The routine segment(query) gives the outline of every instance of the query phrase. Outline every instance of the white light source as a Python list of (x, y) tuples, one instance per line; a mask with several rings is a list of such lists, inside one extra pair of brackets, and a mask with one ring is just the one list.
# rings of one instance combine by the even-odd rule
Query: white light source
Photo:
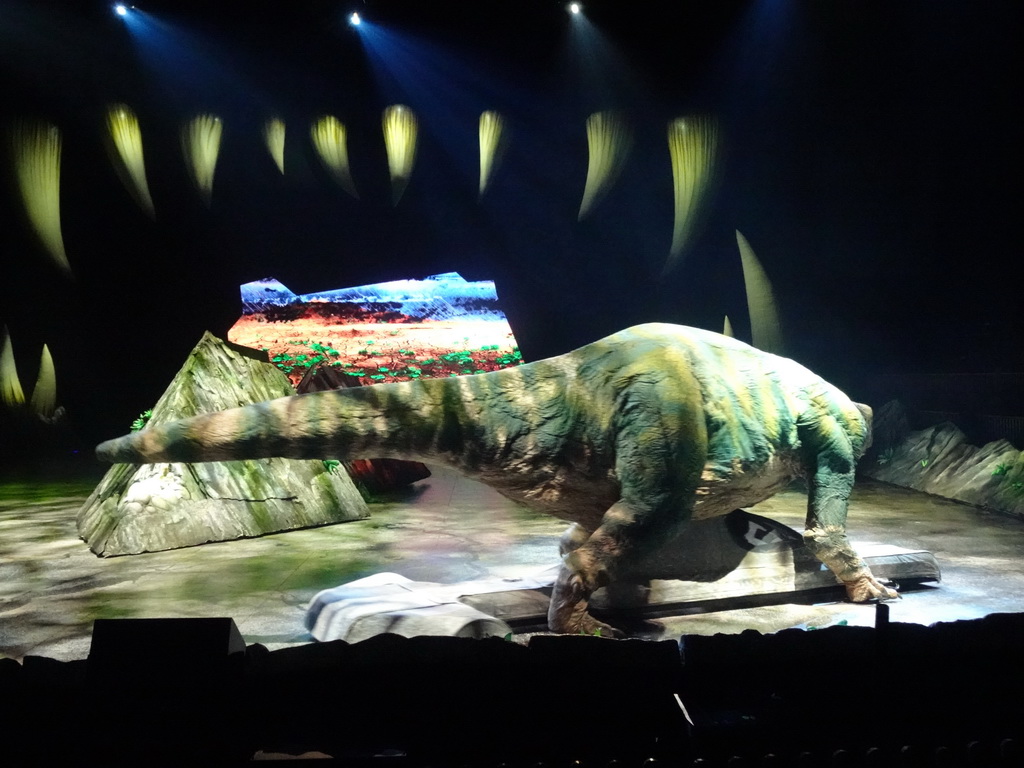
[(352, 26), (359, 26), (361, 23), (361, 17), (357, 12), (353, 12), (349, 17), (349, 21)]
[(122, 4), (117, 4), (114, 9), (117, 14), (121, 16), (126, 16), (128, 10), (126, 6)]
[(581, 3), (573, 2), (568, 5), (569, 11), (573, 14), (579, 14), (581, 10)]

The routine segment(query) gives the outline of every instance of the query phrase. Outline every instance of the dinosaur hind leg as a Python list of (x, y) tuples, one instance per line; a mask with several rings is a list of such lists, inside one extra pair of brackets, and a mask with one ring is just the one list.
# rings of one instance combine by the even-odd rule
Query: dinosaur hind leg
[[(629, 567), (670, 537), (675, 536), (690, 516), (707, 452), (706, 426), (696, 380), (684, 365), (673, 370), (669, 360), (664, 370), (637, 370), (617, 402), (617, 432), (615, 440), (615, 472), (619, 485), (619, 499), (605, 512), (598, 527), (584, 541), (566, 554), (553, 589), (548, 616), (548, 625), (554, 632), (594, 634), (599, 629), (602, 635), (621, 636), (622, 633), (594, 619), (587, 610), (591, 594), (634, 569)], [(575, 528), (563, 540), (563, 544), (576, 545), (583, 532)]]
[(578, 523), (574, 523), (561, 535), (559, 543), (559, 555), (562, 557), (576, 550), (584, 544), (592, 534), (592, 531), (585, 528)]
[[(656, 527), (648, 524), (646, 512), (638, 512), (621, 500), (607, 512), (601, 525), (582, 543), (577, 543), (565, 556), (555, 584), (549, 608), (548, 623), (553, 632), (595, 634), (599, 629), (602, 636), (622, 637), (622, 632), (592, 617), (588, 612), (590, 596), (601, 587), (609, 588), (609, 600), (614, 604), (638, 605), (646, 602), (646, 590), (642, 584), (619, 582), (619, 574), (635, 570), (627, 567), (637, 557), (650, 550), (664, 536)], [(585, 531), (574, 526), (563, 538), (563, 545), (571, 532), (574, 544)]]
[[(610, 581), (604, 588), (606, 592), (609, 606), (617, 608), (621, 607), (634, 608), (647, 605), (650, 594), (650, 582), (647, 578), (637, 581), (635, 577), (625, 581)], [(559, 553), (561, 557), (577, 550), (587, 542), (593, 532), (578, 523), (574, 523), (563, 533), (559, 543)]]
[(560, 549), (563, 553), (563, 561), (553, 589), (548, 614), (548, 624), (552, 631), (569, 634), (599, 634), (615, 637), (622, 636), (621, 632), (589, 615), (587, 610), (591, 593), (609, 582), (609, 570), (615, 555), (614, 537), (605, 523), (592, 533), (575, 524), (564, 534), (560, 543)]

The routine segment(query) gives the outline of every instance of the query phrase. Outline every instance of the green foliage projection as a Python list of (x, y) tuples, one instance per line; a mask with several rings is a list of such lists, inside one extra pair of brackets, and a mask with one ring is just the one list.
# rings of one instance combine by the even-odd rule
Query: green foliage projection
[(290, 344), (304, 347), (310, 351), (297, 354), (282, 353), (272, 357), (271, 362), (288, 375), (296, 371), (328, 366), (339, 368), (347, 375), (360, 379), (362, 384), (380, 383), (438, 377), (478, 374), (523, 364), (522, 355), (518, 348), (499, 353), (500, 345), (485, 345), (478, 348), (464, 348), (434, 357), (418, 358), (414, 350), (405, 348), (389, 349), (386, 344), (377, 346), (374, 340), (363, 341), (356, 354), (361, 358), (357, 363), (339, 361), (339, 350), (316, 341), (289, 341)]
[(132, 423), (130, 430), (132, 432), (137, 432), (141, 430), (145, 427), (152, 415), (152, 409), (147, 409), (140, 414)]

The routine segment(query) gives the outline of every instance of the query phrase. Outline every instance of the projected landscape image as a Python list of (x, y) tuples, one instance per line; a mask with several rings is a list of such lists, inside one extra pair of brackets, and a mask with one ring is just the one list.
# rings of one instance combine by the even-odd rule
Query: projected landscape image
[(444, 376), (469, 375), (519, 365), (523, 360), (506, 317), (498, 307), (498, 299), (493, 281), (468, 282), (454, 272), (419, 280), (403, 280), (297, 296), (275, 280), (263, 280), (242, 285), (243, 315), (228, 333), (228, 341), (268, 352), (271, 361), (297, 385), (308, 371), (330, 367), (359, 385)]

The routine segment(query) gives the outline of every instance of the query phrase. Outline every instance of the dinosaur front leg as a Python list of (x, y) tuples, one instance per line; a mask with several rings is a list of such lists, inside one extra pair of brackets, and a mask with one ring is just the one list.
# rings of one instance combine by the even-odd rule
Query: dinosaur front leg
[(893, 599), (898, 597), (898, 593), (882, 584), (874, 577), (866, 563), (854, 550), (847, 536), (846, 523), (849, 499), (854, 479), (852, 467), (847, 471), (835, 471), (834, 461), (819, 461), (819, 467), (809, 482), (808, 512), (804, 540), (809, 549), (844, 583), (849, 599), (854, 602), (862, 602), (874, 599)]

